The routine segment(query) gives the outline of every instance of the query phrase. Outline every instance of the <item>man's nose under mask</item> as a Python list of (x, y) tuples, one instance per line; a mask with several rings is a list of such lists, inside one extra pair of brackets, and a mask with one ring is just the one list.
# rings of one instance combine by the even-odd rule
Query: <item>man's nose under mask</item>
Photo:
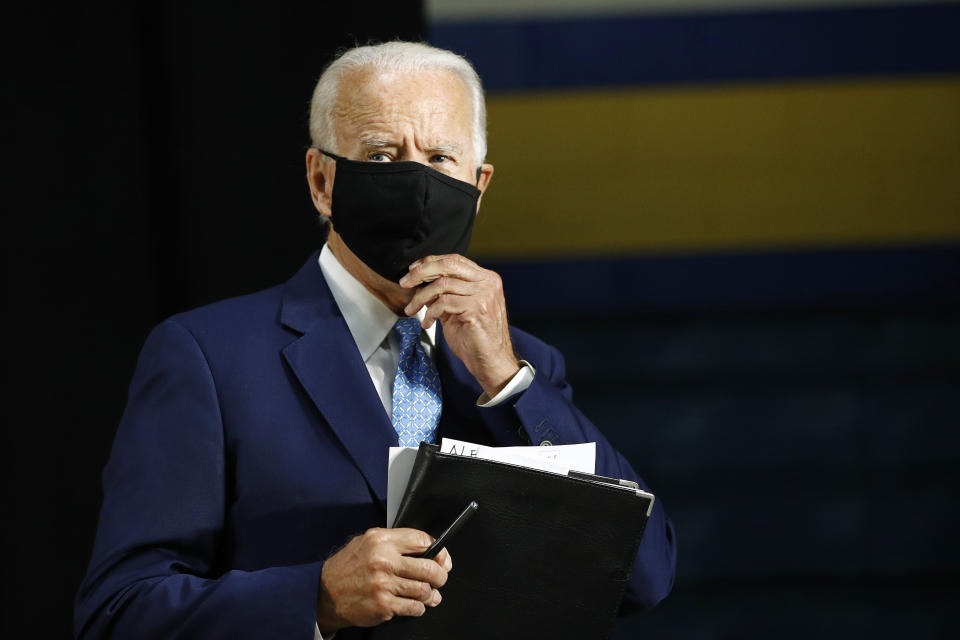
[(350, 160), (322, 150), (320, 151), (337, 162), (332, 197), (332, 221), (334, 228), (351, 251), (370, 268), (388, 280), (396, 282), (407, 273), (410, 264), (428, 255), (464, 254), (469, 246), (480, 190), (473, 185), (449, 176), (418, 162), (363, 162)]

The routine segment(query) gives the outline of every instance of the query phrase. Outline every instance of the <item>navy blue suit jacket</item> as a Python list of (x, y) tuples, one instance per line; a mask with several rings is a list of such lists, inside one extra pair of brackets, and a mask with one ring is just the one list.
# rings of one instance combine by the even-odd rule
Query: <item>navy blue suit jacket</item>
[[(344, 320), (327, 287), (315, 254), (286, 285), (176, 315), (152, 330), (140, 355), (125, 410), (103, 478), (104, 498), (92, 560), (77, 597), (75, 628), (81, 638), (268, 638), (311, 640), (322, 560), (354, 534), (385, 523), (387, 449), (398, 440)], [(560, 352), (521, 331), (511, 330), (516, 351), (537, 369), (530, 388), (496, 408), (477, 408), (480, 386), (451, 352), (439, 332), (435, 358), (443, 385), (443, 411), (438, 434), (489, 445), (597, 442), (597, 473), (640, 481), (633, 469), (573, 405)], [(658, 500), (639, 551), (626, 596), (626, 604), (649, 608), (667, 594), (674, 578), (675, 550), (671, 527)], [(337, 638), (351, 638), (360, 631), (344, 630)]]

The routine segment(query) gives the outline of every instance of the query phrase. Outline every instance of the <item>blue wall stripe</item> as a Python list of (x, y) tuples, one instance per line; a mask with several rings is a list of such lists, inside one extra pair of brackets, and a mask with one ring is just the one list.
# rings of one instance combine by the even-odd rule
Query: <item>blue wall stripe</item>
[(655, 311), (724, 306), (850, 306), (904, 304), (960, 304), (960, 245), (941, 246), (803, 251), (786, 251), (683, 256), (556, 260), (529, 262), (482, 261), (484, 266), (499, 272), (504, 281), (508, 307), (513, 314), (531, 315), (602, 310), (613, 313), (649, 310)]
[(821, 77), (960, 73), (960, 3), (910, 6), (741, 13), (694, 14), (542, 20), (492, 21), (436, 23), (430, 26), (430, 42), (465, 55), (475, 64), (488, 90), (508, 90), (611, 86)]

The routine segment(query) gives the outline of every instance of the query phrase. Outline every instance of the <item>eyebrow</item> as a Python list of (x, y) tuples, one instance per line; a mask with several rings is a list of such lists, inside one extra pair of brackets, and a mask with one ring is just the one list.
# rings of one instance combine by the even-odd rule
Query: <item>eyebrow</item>
[(396, 144), (384, 138), (361, 136), (361, 142), (365, 147), (381, 148), (393, 146), (397, 146)]
[(459, 144), (450, 142), (452, 143), (443, 143), (431, 146), (426, 151), (433, 152), (442, 152), (460, 154), (462, 153), (462, 148)]
[[(400, 145), (385, 138), (373, 137), (374, 136), (366, 137), (361, 136), (361, 144), (368, 148), (379, 148), (396, 147)], [(426, 151), (434, 153), (448, 153), (463, 154), (462, 146), (454, 142), (445, 142), (428, 147)]]

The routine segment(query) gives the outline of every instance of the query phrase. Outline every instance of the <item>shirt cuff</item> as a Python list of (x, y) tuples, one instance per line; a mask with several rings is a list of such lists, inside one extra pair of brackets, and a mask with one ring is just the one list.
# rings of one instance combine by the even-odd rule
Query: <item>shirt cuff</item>
[(336, 631), (330, 633), (326, 635), (322, 634), (319, 630), (318, 626), (315, 622), (315, 627), (314, 640), (332, 640), (336, 634)]
[(520, 360), (521, 368), (505, 386), (502, 390), (495, 395), (492, 399), (487, 396), (486, 392), (482, 393), (477, 400), (477, 406), (483, 408), (490, 408), (498, 405), (510, 398), (524, 391), (532, 384), (535, 374), (535, 370), (531, 364), (524, 360)]

